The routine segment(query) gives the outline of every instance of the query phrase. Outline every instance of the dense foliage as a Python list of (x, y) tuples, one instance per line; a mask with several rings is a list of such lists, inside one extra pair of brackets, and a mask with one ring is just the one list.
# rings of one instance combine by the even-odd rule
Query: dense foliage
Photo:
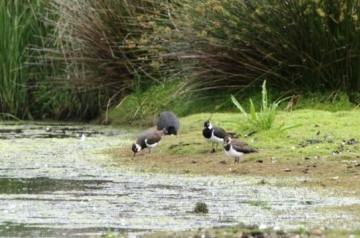
[[(81, 0), (75, 1), (49, 0), (30, 0), (25, 3), (20, 1), (3, 1), (0, 5), (0, 26), (1, 36), (0, 99), (1, 112), (22, 118), (91, 119), (125, 99), (127, 95), (135, 95), (137, 105), (133, 105), (134, 111), (142, 110), (146, 105), (145, 99), (140, 98), (143, 92), (157, 88), (162, 90), (161, 97), (154, 95), (156, 103), (163, 104), (183, 95), (220, 90), (226, 99), (233, 93), (238, 97), (247, 89), (260, 86), (265, 79), (271, 91), (283, 92), (283, 96), (308, 92), (345, 92), (358, 103), (357, 98), (360, 87), (360, 70), (358, 66), (360, 58), (359, 0), (200, 0), (196, 1), (188, 0), (138, 0), (134, 1), (118, 0)], [(161, 106), (155, 106), (148, 110), (158, 111)]]

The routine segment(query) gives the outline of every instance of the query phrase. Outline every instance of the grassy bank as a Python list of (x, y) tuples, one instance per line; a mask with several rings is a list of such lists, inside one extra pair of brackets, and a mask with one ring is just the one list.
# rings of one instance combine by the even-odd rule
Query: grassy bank
[[(275, 177), (302, 177), (303, 179), (295, 181), (291, 186), (333, 187), (342, 190), (342, 193), (350, 195), (360, 195), (360, 188), (356, 182), (360, 173), (359, 143), (360, 135), (357, 129), (360, 110), (332, 112), (307, 109), (289, 112), (282, 112), (278, 114), (274, 129), (255, 133), (248, 137), (246, 135), (251, 131), (234, 131), (227, 122), (235, 120), (242, 120), (241, 115), (234, 113), (216, 113), (212, 115), (212, 123), (223, 127), (228, 131), (239, 134), (239, 138), (259, 149), (259, 153), (246, 155), (240, 164), (234, 164), (233, 160), (225, 155), (221, 145), (216, 153), (210, 153), (211, 145), (204, 140), (202, 135), (203, 121), (209, 118), (210, 114), (197, 114), (182, 118), (180, 131), (178, 136), (168, 136), (163, 138), (160, 145), (150, 154), (145, 150), (135, 157), (132, 156), (131, 145), (115, 150), (113, 162), (134, 167), (140, 171), (151, 172), (198, 174), (235, 175), (233, 176), (250, 175)], [(290, 125), (295, 124), (301, 124), (300, 127), (284, 131), (275, 129), (282, 124)]]

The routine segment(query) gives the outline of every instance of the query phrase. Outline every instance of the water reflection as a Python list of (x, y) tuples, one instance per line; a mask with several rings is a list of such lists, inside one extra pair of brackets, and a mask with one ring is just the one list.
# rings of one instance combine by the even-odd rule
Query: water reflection
[[(95, 237), (101, 234), (116, 234), (120, 237), (128, 232), (128, 229), (107, 228), (105, 232), (102, 227), (83, 228), (85, 229), (78, 228), (80, 229), (53, 228), (45, 228), (34, 226), (29, 226), (26, 224), (6, 223), (0, 226), (0, 237), (27, 237), (25, 238), (32, 237)], [(141, 232), (144, 230), (138, 230), (135, 232)]]
[(111, 181), (97, 180), (75, 180), (57, 179), (53, 179), (45, 177), (37, 177), (33, 178), (0, 178), (0, 194), (37, 194), (48, 193), (56, 191), (72, 191), (84, 191), (87, 189), (95, 190), (96, 189), (101, 189), (101, 185), (102, 185)]

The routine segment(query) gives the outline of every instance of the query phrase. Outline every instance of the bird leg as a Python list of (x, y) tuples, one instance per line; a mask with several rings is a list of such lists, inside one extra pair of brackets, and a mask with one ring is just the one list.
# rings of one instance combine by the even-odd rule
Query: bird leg
[(211, 141), (211, 146), (212, 150), (209, 152), (214, 153), (216, 151), (214, 147), (214, 143), (212, 142)]

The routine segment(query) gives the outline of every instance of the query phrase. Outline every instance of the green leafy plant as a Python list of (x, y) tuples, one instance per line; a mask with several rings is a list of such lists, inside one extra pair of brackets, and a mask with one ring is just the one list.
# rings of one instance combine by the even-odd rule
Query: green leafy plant
[[(283, 98), (271, 103), (268, 102), (268, 95), (266, 87), (266, 79), (262, 85), (262, 102), (259, 113), (256, 110), (256, 108), (252, 100), (253, 99), (249, 99), (250, 105), (248, 113), (233, 95), (231, 95), (231, 99), (233, 103), (240, 111), (245, 116), (245, 120), (243, 122), (241, 121), (238, 122), (247, 128), (258, 131), (271, 129), (274, 123), (278, 107), (280, 103), (290, 98), (291, 97), (287, 97)], [(283, 128), (284, 124), (281, 124), (278, 129), (290, 129), (299, 125), (295, 125), (290, 127)]]

